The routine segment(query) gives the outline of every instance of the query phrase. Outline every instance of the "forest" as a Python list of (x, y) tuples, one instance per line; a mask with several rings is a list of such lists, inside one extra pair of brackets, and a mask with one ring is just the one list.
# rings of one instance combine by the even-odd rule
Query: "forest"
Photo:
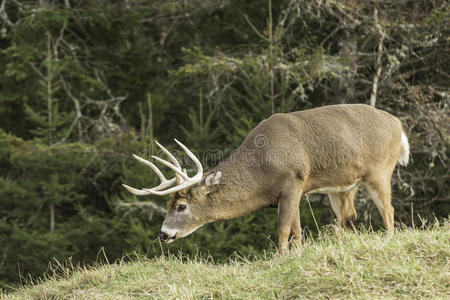
[[(159, 152), (155, 140), (166, 146), (174, 153), (178, 150), (172, 138), (177, 138), (195, 152), (207, 170), (231, 154), (258, 123), (275, 113), (288, 112), (341, 103), (366, 103), (389, 112), (400, 119), (410, 142), (411, 154), (409, 166), (395, 169), (392, 181), (393, 204), (397, 226), (419, 227), (425, 223), (442, 222), (450, 215), (450, 175), (448, 166), (450, 133), (450, 6), (446, 0), (310, 0), (253, 0), (114, 0), (0, 0), (0, 289), (7, 289), (24, 281), (40, 277), (54, 263), (67, 263), (83, 266), (106, 260), (110, 262), (135, 255), (155, 257), (167, 252), (206, 257), (219, 261), (234, 255), (256, 256), (276, 248), (276, 208), (266, 208), (237, 219), (209, 224), (189, 237), (168, 245), (161, 245), (156, 236), (161, 226), (168, 196), (135, 197), (122, 187), (122, 182), (137, 187), (151, 187), (159, 184), (159, 176), (130, 157), (132, 153), (146, 157)], [(305, 240), (315, 235), (321, 227), (333, 223), (334, 216), (326, 196), (312, 196), (301, 201), (300, 210)], [(382, 218), (362, 188), (357, 196), (358, 225), (379, 230)], [(194, 167), (187, 158), (182, 164)]]

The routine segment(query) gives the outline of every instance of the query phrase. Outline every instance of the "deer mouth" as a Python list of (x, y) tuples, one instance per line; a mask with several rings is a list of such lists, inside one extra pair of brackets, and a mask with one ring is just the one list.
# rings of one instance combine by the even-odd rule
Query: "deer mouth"
[(161, 242), (168, 243), (172, 242), (177, 238), (177, 234), (176, 232), (170, 237), (166, 232), (162, 231), (157, 235)]
[(166, 239), (162, 240), (162, 242), (167, 243), (171, 243), (177, 239), (177, 234), (173, 235), (175, 236), (169, 237)]

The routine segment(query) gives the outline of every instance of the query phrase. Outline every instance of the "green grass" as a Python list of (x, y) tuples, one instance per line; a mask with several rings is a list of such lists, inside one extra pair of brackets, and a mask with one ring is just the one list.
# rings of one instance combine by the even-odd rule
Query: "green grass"
[(390, 236), (382, 232), (352, 231), (323, 232), (319, 238), (307, 240), (302, 251), (291, 251), (285, 255), (269, 255), (252, 261), (236, 256), (223, 265), (200, 259), (190, 259), (177, 256), (164, 256), (154, 259), (136, 259), (131, 262), (125, 262), (75, 270), (62, 268), (67, 275), (59, 275), (37, 283), (26, 285), (11, 293), (1, 295), (2, 299), (176, 299), (249, 299), (300, 298), (311, 299), (324, 298), (387, 299), (398, 298), (421, 299), (450, 299), (450, 222), (433, 227), (424, 230), (403, 229)]

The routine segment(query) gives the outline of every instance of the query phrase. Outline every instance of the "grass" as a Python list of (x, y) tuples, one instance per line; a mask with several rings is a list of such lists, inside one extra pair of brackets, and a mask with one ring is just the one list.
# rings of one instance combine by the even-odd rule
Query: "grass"
[(296, 298), (315, 299), (319, 298), (348, 299), (390, 299), (397, 298), (420, 299), (450, 299), (450, 221), (441, 225), (431, 227), (425, 230), (403, 229), (390, 236), (382, 232), (356, 231), (330, 230), (323, 232), (316, 240), (308, 239), (302, 251), (291, 251), (285, 255), (271, 255), (251, 261), (238, 256), (231, 258), (229, 262), (224, 264), (217, 264), (210, 261), (170, 255), (151, 259), (140, 258), (129, 262), (120, 262), (116, 264), (107, 264), (86, 269), (74, 269), (62, 268), (66, 275), (55, 275), (38, 283), (29, 284), (9, 294), (1, 294), (0, 299), (183, 299), (283, 299)]

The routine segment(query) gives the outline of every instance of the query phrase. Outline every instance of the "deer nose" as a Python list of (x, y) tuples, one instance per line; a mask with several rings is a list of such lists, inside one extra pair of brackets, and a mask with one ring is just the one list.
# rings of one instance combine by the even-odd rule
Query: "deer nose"
[(167, 234), (163, 232), (159, 232), (158, 235), (159, 239), (163, 241), (168, 239), (168, 235)]

